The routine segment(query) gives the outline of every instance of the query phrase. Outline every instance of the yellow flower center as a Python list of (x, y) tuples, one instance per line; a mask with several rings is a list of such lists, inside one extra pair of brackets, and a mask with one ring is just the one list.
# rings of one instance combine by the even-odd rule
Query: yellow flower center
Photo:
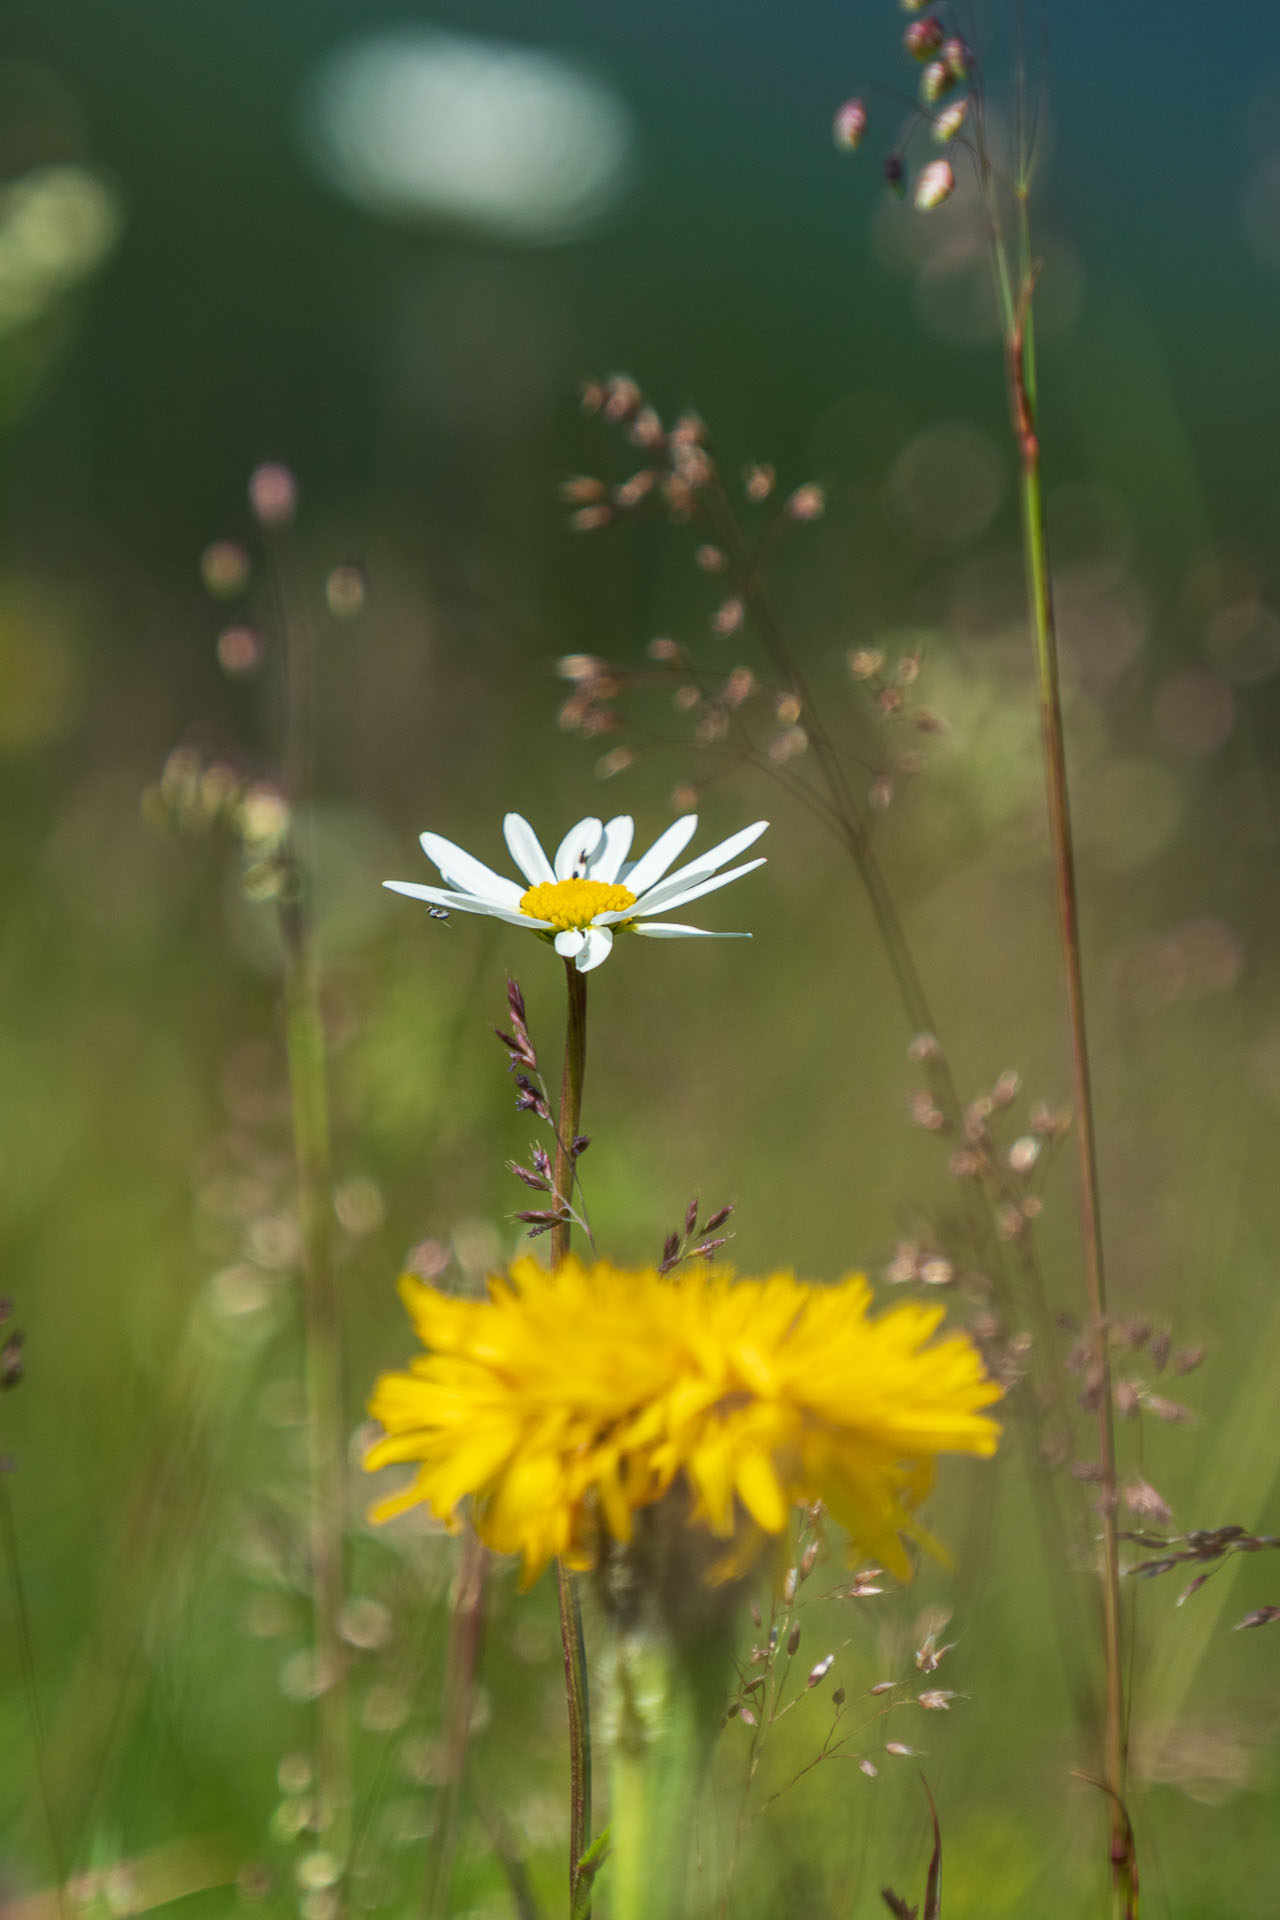
[(535, 885), (524, 894), (519, 903), (521, 911), (533, 918), (549, 922), (557, 931), (585, 930), (600, 913), (625, 910), (635, 904), (636, 896), (625, 886), (578, 878)]

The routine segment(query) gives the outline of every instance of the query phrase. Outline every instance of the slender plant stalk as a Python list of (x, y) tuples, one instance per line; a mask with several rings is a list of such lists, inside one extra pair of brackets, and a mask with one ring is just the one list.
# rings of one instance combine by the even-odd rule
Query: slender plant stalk
[(301, 1231), (309, 1488), (309, 1541), (318, 1692), (314, 1733), (317, 1789), (326, 1821), (325, 1842), (347, 1871), (351, 1808), (348, 1695), (340, 1621), (345, 1595), (344, 1538), (346, 1455), (340, 1302), (335, 1278), (332, 1155), (326, 1048), (312, 915), (312, 866), (304, 840), (313, 774), (314, 642), (298, 594), (285, 591), (288, 552), (282, 537), (272, 550), (277, 602), (286, 655), (285, 778), (291, 813), (289, 839), (281, 858), (280, 922), (285, 953), (284, 1003)]
[(56, 1909), (61, 1920), (68, 1920), (68, 1908), (65, 1865), (55, 1817), (46, 1761), (42, 1718), (37, 1687), (28, 1608), (18, 1549), (17, 1533), (7, 1481), (7, 1466), (0, 1461), (0, 1530), (12, 1588), (20, 1665), (23, 1675), (34, 1755), (36, 1784), (47, 1833), (55, 1886)]
[[(570, 1915), (588, 1920), (589, 1907), (579, 1900), (585, 1861), (590, 1843), (592, 1780), (588, 1681), (581, 1607), (574, 1580), (562, 1561), (557, 1561), (557, 1582), (570, 1743)], [(569, 1255), (574, 1175), (573, 1141), (579, 1132), (586, 1054), (588, 977), (566, 959), (567, 1017), (561, 1096), (557, 1119), (557, 1139), (554, 1169), (554, 1199), (563, 1216), (551, 1230), (552, 1265), (558, 1265)]]
[(574, 1161), (572, 1145), (579, 1132), (586, 1054), (588, 976), (578, 970), (571, 960), (565, 960), (568, 1007), (560, 1105), (557, 1120), (557, 1139), (554, 1169), (554, 1198), (563, 1215), (551, 1231), (551, 1253), (553, 1266), (559, 1266), (569, 1254), (572, 1223), (571, 1213), (574, 1183)]
[(475, 1697), (475, 1684), (483, 1639), (486, 1551), (471, 1526), (465, 1531), (451, 1614), (445, 1685), (443, 1720), (447, 1773), (437, 1806), (425, 1911), (428, 1920), (441, 1920), (446, 1913), (458, 1834), (463, 1784)]
[[(730, 555), (752, 618), (778, 673), (800, 700), (828, 797), (818, 814), (850, 858), (863, 889), (910, 1028), (915, 1035), (938, 1033), (930, 1000), (889, 885), (875, 852), (872, 836), (835, 747), (776, 616), (762, 577), (763, 541), (749, 550), (723, 484), (716, 484), (708, 516), (713, 534)], [(1065, 1564), (1064, 1527), (1056, 1488), (1046, 1464), (1034, 1399), (1027, 1402), (1030, 1419), (1016, 1423), (1025, 1465), (1036, 1496), (1033, 1505), (1049, 1568)], [(1064, 1669), (1077, 1718), (1086, 1728), (1097, 1718), (1091, 1687), (1082, 1665), (1070, 1586), (1058, 1577), (1050, 1583)], [(1038, 1265), (1028, 1241), (1019, 1248), (1031, 1309), (1035, 1316), (1041, 1375), (1054, 1376), (1055, 1331)], [(1000, 1278), (1000, 1251), (994, 1239), (990, 1196), (966, 1184), (962, 1196), (976, 1247), (983, 1250), (997, 1280), (999, 1304), (1009, 1308), (1008, 1287)], [(963, 1129), (963, 1105), (946, 1050), (941, 1050), (930, 1071), (937, 1099), (953, 1132)], [(1008, 283), (1000, 233), (993, 225), (997, 255), (997, 284)]]
[(287, 956), (285, 990), (287, 1039), (301, 1216), (310, 1520), (309, 1525), (315, 1653), (318, 1685), (315, 1728), (317, 1785), (327, 1821), (326, 1842), (344, 1864), (350, 1803), (349, 1744), (344, 1652), (339, 1630), (345, 1583), (343, 1546), (346, 1469), (340, 1314), (333, 1259), (332, 1177), (325, 1048), (317, 980), (303, 915), (296, 904), (283, 909)]
[(1059, 930), (1066, 982), (1085, 1280), (1093, 1340), (1093, 1377), (1101, 1474), (1102, 1600), (1105, 1695), (1104, 1783), (1110, 1799), (1111, 1866), (1116, 1914), (1136, 1914), (1137, 1882), (1132, 1835), (1124, 1804), (1127, 1764), (1123, 1634), (1119, 1582), (1114, 1415), (1107, 1333), (1107, 1290), (1099, 1192), (1098, 1161), (1087, 1030), (1076, 871), (1065, 752), (1058, 655), (1044, 505), (1039, 437), (1036, 429), (1034, 337), (1031, 320), (1032, 273), (1026, 271), (1008, 343), (1008, 370), (1015, 432), (1020, 457), (1022, 526), (1030, 619), (1038, 687)]

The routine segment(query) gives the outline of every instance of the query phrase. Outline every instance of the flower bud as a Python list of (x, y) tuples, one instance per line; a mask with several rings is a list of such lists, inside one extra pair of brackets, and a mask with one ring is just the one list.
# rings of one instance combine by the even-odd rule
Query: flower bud
[(890, 153), (883, 162), (883, 178), (888, 188), (900, 197), (904, 192), (904, 167), (901, 155), (896, 153)]
[(773, 466), (766, 463), (756, 463), (748, 468), (744, 476), (744, 489), (747, 500), (753, 504), (760, 504), (768, 499), (774, 488), (776, 478)]
[(606, 380), (603, 401), (603, 411), (605, 419), (614, 424), (627, 421), (638, 411), (642, 403), (642, 395), (639, 386), (630, 376), (614, 374)]
[(633, 444), (652, 450), (661, 445), (665, 438), (665, 433), (660, 416), (652, 406), (642, 406), (628, 427), (627, 437)]
[(268, 528), (288, 524), (293, 519), (296, 507), (296, 481), (291, 471), (280, 463), (267, 463), (254, 470), (248, 484), (248, 495), (251, 508), (260, 525)]
[(958, 36), (951, 36), (946, 39), (941, 49), (941, 59), (946, 65), (955, 81), (961, 81), (968, 77), (972, 68), (972, 59), (970, 50), (964, 40)]
[(934, 59), (926, 65), (921, 76), (920, 95), (925, 105), (933, 106), (956, 85), (956, 78), (942, 59)]
[(962, 98), (949, 104), (933, 117), (931, 124), (931, 135), (938, 144), (945, 144), (953, 138), (963, 124), (967, 115), (968, 107), (968, 98)]
[(582, 533), (591, 532), (610, 525), (616, 516), (614, 510), (610, 505), (604, 503), (581, 507), (570, 515), (569, 524), (572, 531)]
[(837, 110), (833, 122), (833, 138), (837, 146), (848, 151), (855, 151), (861, 143), (867, 126), (868, 116), (864, 102), (859, 98), (853, 98), (843, 103)]
[(558, 498), (567, 505), (577, 506), (591, 504), (604, 498), (607, 492), (606, 482), (598, 478), (585, 475), (573, 475), (560, 482), (557, 490)]
[(955, 178), (950, 162), (940, 159), (928, 163), (917, 177), (913, 198), (917, 210), (928, 211), (937, 207), (950, 197), (955, 188)]
[(922, 63), (933, 58), (943, 45), (946, 37), (942, 24), (936, 17), (931, 16), (923, 20), (913, 21), (905, 31), (903, 45), (908, 54)]
[(249, 556), (236, 542), (217, 541), (204, 550), (200, 563), (201, 578), (206, 590), (215, 597), (228, 598), (242, 592), (249, 580), (250, 569)]
[(816, 483), (806, 483), (795, 490), (785, 503), (784, 511), (793, 521), (810, 522), (822, 517), (825, 510), (826, 498), (824, 489)]

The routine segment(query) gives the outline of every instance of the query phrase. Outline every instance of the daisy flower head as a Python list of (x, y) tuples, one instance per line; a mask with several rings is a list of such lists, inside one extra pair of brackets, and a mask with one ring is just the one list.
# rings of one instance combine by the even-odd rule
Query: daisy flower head
[(625, 930), (655, 938), (744, 938), (748, 934), (726, 934), (656, 918), (734, 881), (763, 863), (762, 857), (719, 871), (760, 837), (769, 823), (755, 822), (674, 871), (670, 870), (697, 830), (697, 815), (678, 817), (637, 860), (629, 860), (635, 825), (630, 816), (582, 819), (564, 836), (551, 860), (529, 823), (518, 814), (507, 814), (503, 824), (505, 842), (524, 883), (501, 876), (444, 837), (427, 831), (420, 836), (422, 847), (446, 883), (444, 887), (394, 881), (383, 883), (392, 890), (430, 903), (435, 907), (491, 916), (546, 936), (560, 955), (585, 973), (600, 965), (610, 954), (615, 932)]
[(496, 1551), (521, 1556), (527, 1585), (553, 1556), (581, 1569), (598, 1563), (607, 1540), (630, 1543), (638, 1515), (674, 1489), (692, 1527), (731, 1546), (731, 1570), (739, 1569), (743, 1541), (783, 1533), (796, 1506), (821, 1501), (857, 1550), (904, 1578), (911, 1570), (903, 1536), (929, 1545), (915, 1518), (941, 1453), (993, 1454), (1000, 1430), (986, 1410), (1001, 1394), (966, 1335), (939, 1332), (942, 1309), (911, 1303), (871, 1316), (871, 1289), (860, 1274), (831, 1287), (807, 1283), (784, 1271), (755, 1281), (705, 1267), (673, 1277), (569, 1259), (552, 1272), (528, 1254), (490, 1281), (488, 1299), (467, 1302), (406, 1277), (400, 1288), (426, 1353), (377, 1382), (369, 1410), (384, 1430), (364, 1464), (417, 1463), (413, 1481), (373, 1510), (379, 1520), (422, 1502), (451, 1527), (467, 1502), (479, 1535)]

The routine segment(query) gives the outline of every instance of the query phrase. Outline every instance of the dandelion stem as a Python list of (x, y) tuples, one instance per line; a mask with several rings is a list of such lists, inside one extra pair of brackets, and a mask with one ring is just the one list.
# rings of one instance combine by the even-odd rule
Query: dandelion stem
[(1136, 1912), (1136, 1869), (1131, 1831), (1124, 1806), (1127, 1742), (1117, 1526), (1114, 1416), (1106, 1325), (1107, 1299), (1095, 1122), (1088, 1046), (1076, 871), (1065, 750), (1058, 657), (1035, 404), (1035, 363), (1031, 308), (1034, 274), (1026, 269), (1008, 341), (1008, 372), (1014, 427), (1020, 458), (1022, 524), (1029, 611), (1037, 676), (1060, 941), (1065, 967), (1086, 1290), (1091, 1320), (1101, 1484), (1103, 1646), (1105, 1665), (1105, 1784), (1111, 1804), (1111, 1867), (1116, 1914)]
[[(592, 1780), (588, 1681), (581, 1608), (574, 1580), (562, 1561), (557, 1561), (557, 1582), (570, 1743), (570, 1914), (579, 1916), (583, 1863), (590, 1844)], [(567, 1015), (564, 1060), (554, 1171), (554, 1199), (563, 1216), (552, 1229), (551, 1248), (553, 1265), (558, 1265), (569, 1255), (572, 1224), (571, 1204), (575, 1174), (572, 1145), (579, 1132), (586, 1054), (587, 1020), (587, 976), (566, 959)], [(581, 1920), (589, 1920), (589, 1907), (582, 1907)]]

